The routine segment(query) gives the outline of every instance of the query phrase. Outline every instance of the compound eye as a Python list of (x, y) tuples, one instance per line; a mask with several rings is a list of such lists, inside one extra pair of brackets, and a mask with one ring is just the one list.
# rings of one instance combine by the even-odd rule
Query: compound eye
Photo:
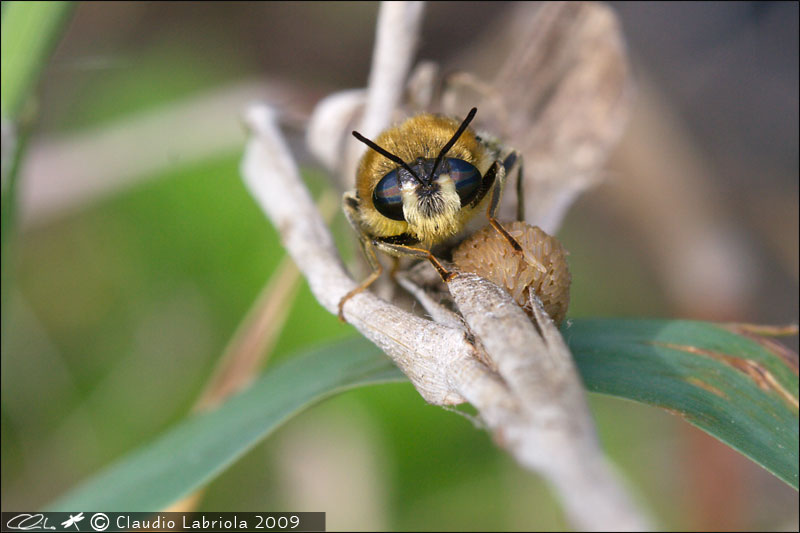
[(373, 203), (377, 210), (384, 216), (393, 220), (404, 221), (402, 197), (399, 183), (397, 170), (393, 170), (384, 176), (379, 182), (375, 188), (373, 194)]
[(480, 189), (481, 181), (481, 175), (477, 168), (468, 162), (454, 158), (448, 158), (447, 163), (449, 167), (449, 174), (455, 185), (458, 194), (460, 198), (462, 207), (472, 202)]

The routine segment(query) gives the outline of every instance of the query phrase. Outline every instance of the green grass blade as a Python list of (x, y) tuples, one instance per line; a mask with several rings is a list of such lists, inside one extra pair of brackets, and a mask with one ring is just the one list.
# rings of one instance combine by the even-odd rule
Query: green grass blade
[(798, 484), (798, 380), (796, 356), (767, 340), (734, 333), (735, 328), (700, 322), (660, 320), (575, 320), (562, 331), (573, 353), (587, 388), (592, 391), (629, 399), (667, 409), (742, 453), (796, 489)]
[[(11, 284), (10, 266), (11, 244), (16, 214), (17, 171), (29, 129), (30, 117), (24, 117), (25, 104), (39, 78), (60, 35), (72, 6), (72, 2), (6, 1), (2, 3), (2, 17), (0, 21), (0, 63), (2, 67), (0, 75), (0, 116), (3, 122), (2, 187), (0, 191), (0, 248), (2, 255), (0, 262), (0, 278), (2, 285), (0, 296), (0, 305), (5, 317), (9, 288)], [(6, 331), (4, 319), (2, 331)]]
[(0, 58), (2, 62), (2, 80), (0, 84), (2, 96), (0, 100), (2, 116), (7, 119), (16, 119), (32, 89), (38, 79), (61, 32), (60, 31), (72, 7), (72, 2), (20, 1), (3, 2), (0, 38)]
[(153, 442), (127, 456), (51, 505), (50, 510), (158, 511), (200, 488), (291, 417), (315, 402), (341, 391), (357, 386), (404, 379), (402, 373), (373, 345), (359, 338), (330, 345), (302, 356), (296, 357), (265, 375), (246, 391), (227, 402), (216, 411), (189, 418)]

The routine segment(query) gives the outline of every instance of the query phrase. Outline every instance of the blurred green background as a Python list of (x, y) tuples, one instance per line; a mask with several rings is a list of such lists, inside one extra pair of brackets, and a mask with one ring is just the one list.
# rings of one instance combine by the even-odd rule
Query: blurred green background
[[(2, 339), (2, 510), (36, 510), (117, 457), (146, 442), (187, 414), (235, 329), (284, 254), (273, 229), (244, 189), (237, 169), (245, 136), (238, 115), (248, 101), (261, 96), (285, 110), (288, 134), (309, 181), (319, 191), (326, 178), (304, 151), (299, 124), (320, 97), (335, 90), (363, 86), (368, 75), (377, 3), (111, 3), (79, 3), (39, 87), (37, 126), (20, 173), (20, 221), (12, 257), (12, 281)], [(796, 322), (798, 279), (797, 3), (737, 4), (621, 4), (617, 6), (639, 76), (648, 79), (710, 171), (703, 191), (712, 191), (719, 219), (729, 226), (745, 267), (746, 285), (721, 307), (692, 307), (674, 299), (662, 270), (613, 184), (615, 175), (630, 172), (623, 157), (612, 159), (611, 183), (584, 195), (571, 211), (559, 236), (569, 250), (574, 280), (570, 316), (672, 316), (767, 323)], [(568, 526), (543, 481), (521, 469), (465, 418), (424, 403), (409, 384), (394, 384), (347, 392), (295, 418), (211, 484), (198, 505), (203, 510), (326, 510), (329, 529), (470, 530), (562, 529)], [(671, 414), (595, 394), (590, 398), (604, 446), (663, 526), (670, 529), (798, 529), (798, 504), (794, 490)], [(443, 2), (428, 5), (419, 57), (447, 63), (468, 48), (474, 36), (503, 14), (508, 4)], [(304, 347), (355, 334), (322, 309), (302, 286), (268, 364), (272, 365)], [(333, 223), (347, 254), (352, 254), (347, 226), (340, 215)], [(619, 151), (632, 149), (624, 139)]]

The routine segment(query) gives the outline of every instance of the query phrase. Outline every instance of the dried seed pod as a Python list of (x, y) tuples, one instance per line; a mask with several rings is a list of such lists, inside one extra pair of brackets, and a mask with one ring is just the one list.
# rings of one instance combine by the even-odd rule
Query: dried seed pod
[(564, 318), (568, 307), (571, 278), (566, 259), (567, 252), (558, 240), (537, 227), (521, 222), (513, 222), (502, 225), (521, 246), (524, 253), (516, 252), (507, 239), (491, 226), (487, 226), (464, 241), (453, 253), (453, 261), (460, 270), (475, 273), (506, 289), (518, 304), (531, 316), (532, 310), (528, 295), (530, 287), (541, 300), (545, 310), (559, 326)]

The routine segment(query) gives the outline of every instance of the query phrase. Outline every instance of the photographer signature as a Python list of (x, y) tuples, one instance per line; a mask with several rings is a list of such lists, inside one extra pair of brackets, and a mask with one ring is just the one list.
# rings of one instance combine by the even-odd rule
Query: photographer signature
[(45, 529), (55, 529), (55, 527), (47, 525), (47, 520), (42, 513), (31, 514), (23, 513), (12, 517), (6, 524), (5, 528), (12, 530), (18, 530), (25, 531)]

